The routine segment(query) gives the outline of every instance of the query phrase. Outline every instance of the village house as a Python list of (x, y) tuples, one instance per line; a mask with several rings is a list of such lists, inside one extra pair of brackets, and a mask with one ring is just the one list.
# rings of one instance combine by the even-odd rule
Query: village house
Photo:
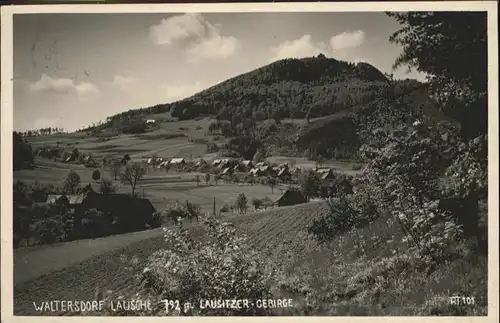
[(196, 161), (195, 167), (199, 167), (198, 168), (209, 164), (208, 163), (206, 160), (202, 159), (200, 159), (197, 163)]
[(276, 174), (276, 173), (271, 166), (267, 165), (263, 165), (265, 166), (259, 167), (260, 171), (262, 174), (262, 176), (275, 176)]
[(221, 175), (225, 175), (234, 173), (233, 172), (233, 169), (229, 167), (227, 167), (223, 169), (221, 173)]
[(223, 159), (221, 159), (219, 164), (217, 166), (218, 168), (223, 169), (227, 167), (230, 167), (231, 165), (231, 159), (227, 158)]
[(163, 161), (157, 165), (157, 168), (161, 168), (166, 167), (168, 166), (169, 162), (170, 161), (166, 160), (164, 161)]
[(334, 196), (338, 194), (353, 194), (353, 187), (349, 180), (343, 176), (334, 174), (333, 172), (323, 173), (320, 178), (321, 182), (320, 187), (320, 192), (322, 197), (330, 197)]
[(172, 158), (169, 163), (172, 166), (181, 167), (185, 165), (186, 163), (184, 159), (185, 158)]
[(263, 175), (260, 169), (258, 168), (254, 168), (252, 169), (247, 173), (249, 176), (256, 177), (261, 176)]
[(300, 204), (308, 202), (306, 198), (300, 190), (294, 189), (288, 189), (276, 202), (276, 203), (279, 207), (283, 206), (287, 206)]
[(153, 225), (153, 214), (157, 211), (148, 199), (135, 197), (125, 194), (105, 194), (97, 193), (90, 189), (84, 193), (76, 195), (48, 195), (46, 204), (62, 206), (70, 210), (74, 217), (74, 225), (76, 230), (85, 224), (86, 212), (92, 209), (102, 212), (108, 216), (117, 220), (117, 224), (113, 228), (115, 234), (144, 230), (147, 225)]
[(253, 167), (253, 165), (252, 161), (248, 160), (245, 160), (241, 162), (234, 166), (233, 170), (239, 172), (246, 172), (250, 171)]

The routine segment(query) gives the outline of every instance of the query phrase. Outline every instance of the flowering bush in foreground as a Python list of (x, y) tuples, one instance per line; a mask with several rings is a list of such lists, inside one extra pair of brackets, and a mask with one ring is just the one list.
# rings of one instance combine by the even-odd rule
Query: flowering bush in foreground
[(251, 250), (246, 243), (244, 238), (237, 237), (235, 229), (229, 224), (221, 222), (213, 218), (203, 218), (206, 228), (206, 236), (201, 241), (193, 239), (186, 229), (168, 230), (165, 236), (165, 247), (152, 255), (142, 277), (143, 285), (143, 294), (149, 297), (156, 297), (160, 299), (177, 300), (184, 303), (189, 302), (195, 307), (185, 312), (181, 305), (181, 311), (173, 314), (192, 315), (266, 315), (265, 310), (253, 308), (200, 310), (199, 305), (200, 300), (229, 299), (246, 299), (253, 300), (269, 297), (273, 278), (274, 269), (262, 261), (257, 253)]

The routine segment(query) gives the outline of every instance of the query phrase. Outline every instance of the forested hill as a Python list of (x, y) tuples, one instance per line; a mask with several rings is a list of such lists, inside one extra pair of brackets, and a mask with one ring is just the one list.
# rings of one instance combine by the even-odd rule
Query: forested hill
[[(217, 115), (221, 120), (239, 121), (231, 119), (251, 118), (255, 120), (290, 118), (313, 118), (332, 114), (349, 108), (354, 105), (370, 102), (380, 93), (379, 88), (387, 84), (388, 80), (384, 74), (370, 64), (364, 63), (350, 63), (326, 57), (320, 54), (316, 57), (300, 59), (284, 59), (227, 80), (185, 99), (169, 104), (160, 104), (149, 108), (127, 111), (111, 118), (116, 120), (122, 117), (134, 117), (170, 111), (172, 116), (182, 120), (208, 115)], [(404, 89), (420, 85), (418, 81), (412, 80), (398, 81), (397, 87)]]

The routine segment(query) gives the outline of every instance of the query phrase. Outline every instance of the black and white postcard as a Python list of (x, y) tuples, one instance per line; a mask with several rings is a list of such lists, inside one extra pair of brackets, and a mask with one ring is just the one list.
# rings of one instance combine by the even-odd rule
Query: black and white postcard
[(352, 316), (399, 322), (414, 317), (448, 316), (458, 321), (498, 322), (498, 46), (496, 2), (452, 2), (282, 3), (170, 5), (71, 5), (2, 7), (1, 205), (2, 251), (2, 320), (8, 322), (47, 316), (77, 317), (128, 316), (132, 321), (141, 316), (211, 317), (230, 316), (306, 317), (314, 316), (343, 321)]

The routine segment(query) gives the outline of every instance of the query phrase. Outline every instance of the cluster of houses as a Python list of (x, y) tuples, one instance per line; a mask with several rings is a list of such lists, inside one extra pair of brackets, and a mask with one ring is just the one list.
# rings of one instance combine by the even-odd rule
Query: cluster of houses
[[(236, 173), (243, 174), (249, 177), (273, 177), (284, 183), (290, 183), (293, 177), (296, 177), (302, 170), (297, 167), (292, 167), (287, 164), (273, 165), (269, 163), (265, 162), (254, 163), (250, 160), (241, 160), (233, 158), (223, 158), (214, 160), (210, 163), (203, 159), (198, 160), (193, 166), (198, 169), (204, 166), (210, 166), (219, 169), (222, 176)], [(352, 193), (353, 188), (351, 182), (343, 176), (339, 176), (330, 168), (314, 168), (313, 171), (317, 172), (320, 183), (320, 196), (324, 197), (328, 197), (338, 193), (341, 191), (348, 194)], [(157, 159), (154, 161), (151, 157), (147, 162), (149, 164), (156, 162), (158, 168), (169, 166), (181, 166), (189, 164), (184, 158), (173, 158), (169, 160)], [(291, 194), (295, 196), (297, 192), (292, 192)]]
[[(95, 168), (98, 164), (90, 155), (86, 155), (81, 162), (81, 163), (87, 167)], [(64, 162), (67, 163), (78, 161), (78, 156), (79, 156), (76, 152), (72, 152), (69, 156), (65, 158)]]

